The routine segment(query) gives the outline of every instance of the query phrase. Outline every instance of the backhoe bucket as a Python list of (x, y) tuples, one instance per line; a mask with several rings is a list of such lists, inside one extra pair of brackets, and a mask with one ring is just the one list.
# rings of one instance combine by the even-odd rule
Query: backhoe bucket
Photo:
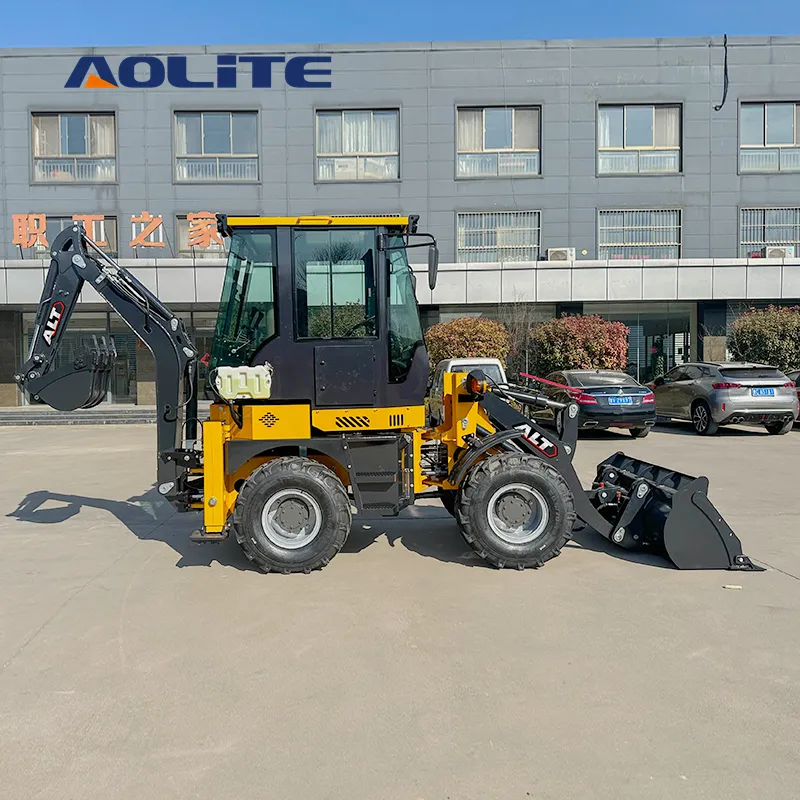
[(624, 548), (649, 550), (664, 555), (679, 569), (722, 569), (764, 571), (742, 553), (741, 542), (708, 498), (708, 478), (693, 477), (617, 453), (598, 465), (596, 478), (588, 494), (592, 503), (613, 526), (608, 538)]
[(28, 379), (26, 388), (32, 397), (58, 410), (67, 411), (92, 408), (102, 402), (107, 395), (111, 373), (116, 355), (113, 339), (106, 342), (105, 336), (99, 339), (93, 335), (90, 347), (85, 344), (70, 363), (53, 370), (40, 377)]

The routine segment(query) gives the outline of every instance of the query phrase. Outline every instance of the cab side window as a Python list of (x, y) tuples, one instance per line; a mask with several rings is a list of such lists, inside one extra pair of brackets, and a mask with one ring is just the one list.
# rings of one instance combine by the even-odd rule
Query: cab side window
[(344, 229), (340, 230), (295, 230), (293, 236), (294, 262), (294, 285), (297, 339), (373, 338), (377, 335), (374, 249), (375, 245), (374, 229)]

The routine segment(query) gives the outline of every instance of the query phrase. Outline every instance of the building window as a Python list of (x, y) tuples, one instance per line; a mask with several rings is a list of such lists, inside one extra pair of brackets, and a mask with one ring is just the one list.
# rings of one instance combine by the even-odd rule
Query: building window
[(257, 112), (176, 112), (175, 119), (176, 182), (250, 182), (258, 180)]
[(602, 175), (645, 174), (662, 174), (679, 173), (681, 169), (681, 107), (677, 105), (620, 105), (616, 106), (600, 106), (598, 112), (598, 173)]
[(540, 211), (519, 211), (517, 212), (470, 212), (457, 214), (457, 258), (459, 262), (484, 263), (489, 262), (535, 261), (539, 259), (540, 243)]
[(56, 113), (52, 114), (36, 114), (32, 116), (34, 182), (46, 182), (112, 183), (116, 181), (116, 163), (115, 120), (113, 114)]
[(775, 257), (798, 257), (800, 253), (800, 208), (745, 208), (740, 211), (740, 257), (768, 257), (770, 248), (779, 248), (787, 251), (783, 256), (775, 255)]
[(599, 259), (676, 259), (680, 257), (681, 226), (681, 212), (677, 210), (608, 210), (599, 212)]
[(316, 172), (318, 181), (345, 181), (370, 180), (383, 181), (399, 179), (399, 110), (353, 110), (349, 111), (318, 111), (316, 115)]
[(177, 224), (178, 256), (182, 257), (203, 258), (226, 258), (226, 251), (221, 237), (216, 230), (216, 218), (210, 214), (192, 214), (190, 215), (178, 215), (176, 220)]
[(535, 176), (540, 174), (540, 107), (491, 107), (487, 108), (458, 108), (457, 113), (457, 177), (468, 178), (519, 176)]
[(58, 234), (76, 222), (84, 226), (88, 236), (108, 255), (113, 258), (118, 258), (117, 220), (115, 216), (89, 215), (57, 216), (46, 216), (46, 237), (49, 247), (44, 247), (39, 241), (34, 245), (33, 250), (36, 258), (48, 258), (50, 247)]
[(784, 103), (743, 103), (740, 109), (740, 172), (800, 172), (800, 103)]

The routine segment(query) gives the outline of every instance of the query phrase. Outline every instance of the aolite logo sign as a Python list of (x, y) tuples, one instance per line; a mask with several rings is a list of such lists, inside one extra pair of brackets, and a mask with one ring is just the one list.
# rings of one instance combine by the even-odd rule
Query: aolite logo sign
[[(331, 81), (319, 78), (331, 75), (331, 56), (295, 56), (288, 59), (284, 56), (266, 55), (261, 56), (224, 54), (216, 56), (216, 81), (194, 80), (189, 76), (187, 56), (168, 56), (164, 59), (154, 56), (130, 56), (121, 60), (116, 77), (104, 56), (84, 56), (79, 59), (66, 83), (64, 88), (156, 88), (166, 83), (176, 88), (272, 88), (275, 77), (282, 72), (286, 85), (295, 88), (331, 88)], [(250, 65), (248, 80), (240, 87), (236, 79), (245, 76), (244, 69), (240, 77), (237, 68), (241, 64)]]

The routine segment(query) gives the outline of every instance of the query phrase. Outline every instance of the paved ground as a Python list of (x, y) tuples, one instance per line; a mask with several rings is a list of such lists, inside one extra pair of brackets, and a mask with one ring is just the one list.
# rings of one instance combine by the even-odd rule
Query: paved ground
[(618, 449), (679, 469), (711, 476), (712, 498), (744, 541), (746, 553), (776, 568), (761, 574), (681, 573), (658, 563), (637, 563), (589, 533), (540, 571), (521, 573), (484, 568), (468, 554), (451, 519), (433, 502), (389, 524), (356, 522), (346, 550), (326, 570), (309, 576), (265, 576), (250, 570), (234, 544), (192, 545), (186, 540), (193, 521), (155, 503), (150, 491), (154, 467), (154, 431), (149, 427), (0, 429), (0, 796), (11, 799), (93, 800), (154, 798), (351, 800), (662, 799), (786, 800), (800, 787), (800, 580), (798, 431), (779, 438), (741, 428), (703, 440), (678, 427), (639, 441), (608, 433), (581, 442), (576, 462), (587, 481), (600, 458)]

